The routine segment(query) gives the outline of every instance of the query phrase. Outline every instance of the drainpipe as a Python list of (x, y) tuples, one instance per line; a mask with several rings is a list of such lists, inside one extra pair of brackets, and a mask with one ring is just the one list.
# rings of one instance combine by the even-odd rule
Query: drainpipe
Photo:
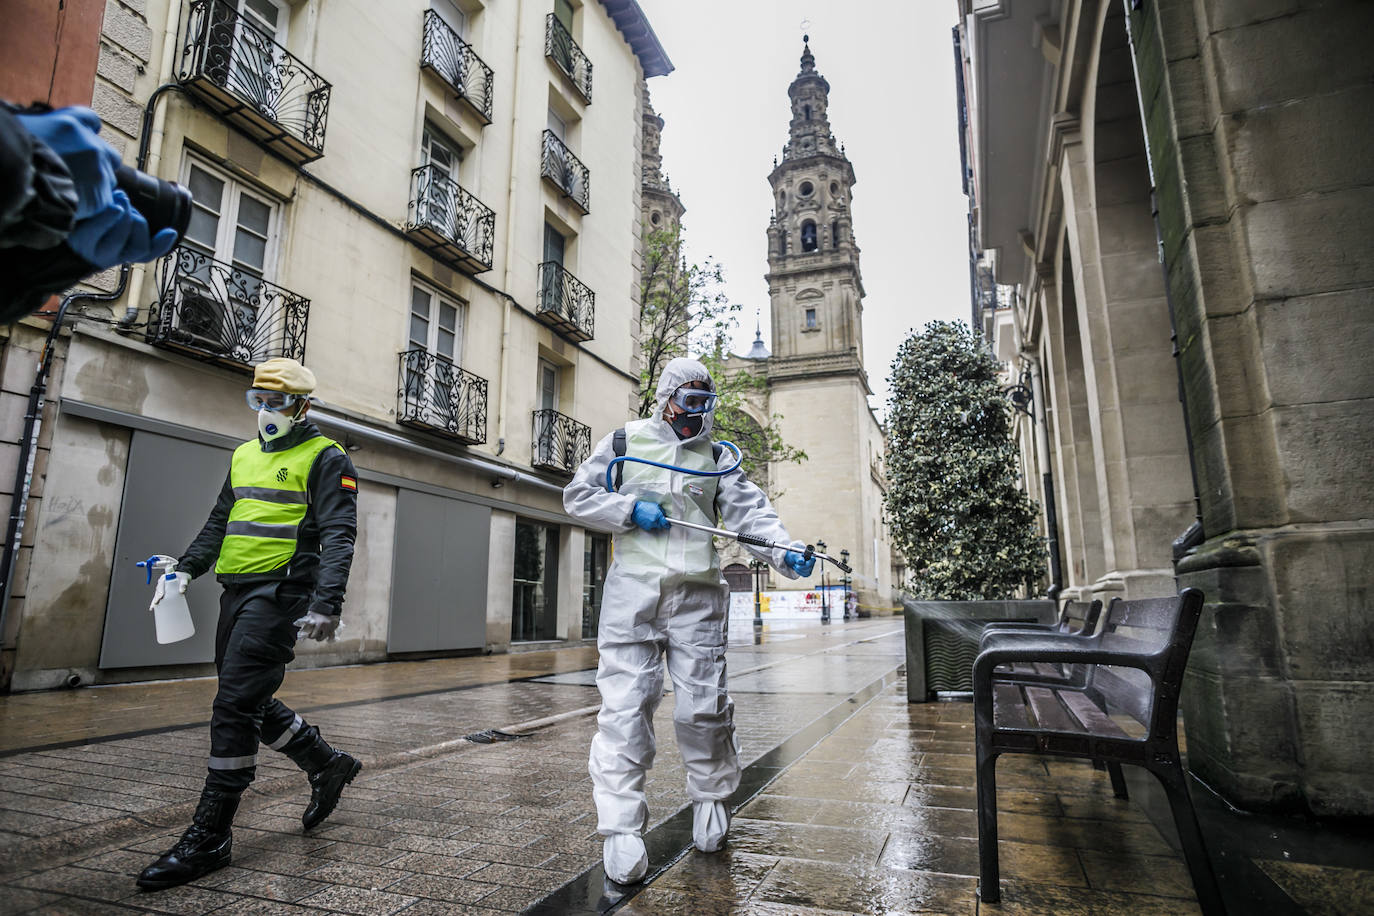
[[(514, 219), (516, 211), (514, 200), (517, 188), (520, 113), (521, 109), (519, 90), (520, 72), (520, 56), (523, 43), (523, 0), (516, 0), (516, 21), (515, 72), (512, 83), (513, 109), (510, 132), (510, 153), (507, 204), (507, 235), (502, 290), (510, 290), (511, 275), (516, 225)], [(506, 446), (507, 404), (509, 374), (508, 370), (511, 327), (512, 297), (507, 293), (502, 293), (503, 307), (498, 379), (497, 424), (497, 456), (502, 455)]]

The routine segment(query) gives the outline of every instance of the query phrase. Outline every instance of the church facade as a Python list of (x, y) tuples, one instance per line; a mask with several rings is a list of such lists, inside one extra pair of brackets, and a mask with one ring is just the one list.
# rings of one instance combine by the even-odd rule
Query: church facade
[[(829, 87), (807, 44), (801, 58), (801, 70), (788, 88), (792, 116), (782, 156), (768, 177), (775, 208), (767, 229), (771, 354), (758, 339), (748, 355), (730, 358), (728, 369), (762, 374), (768, 382), (747, 407), (761, 424), (776, 415), (783, 441), (807, 454), (803, 462), (773, 462), (768, 470), (767, 489), (792, 536), (811, 542), (823, 539), (831, 556), (847, 549), (853, 569), (852, 587), (862, 612), (892, 608), (892, 592), (901, 579), (900, 557), (893, 551), (883, 519), (885, 436), (867, 398), (871, 393), (863, 358), (862, 321), (864, 290), (850, 207), (855, 171), (831, 131), (828, 116)], [(737, 548), (723, 552), (722, 565), (735, 588), (749, 559)], [(820, 565), (811, 579), (794, 582), (773, 574), (768, 587), (813, 589), (822, 586)], [(825, 584), (837, 585), (839, 571), (827, 566)]]

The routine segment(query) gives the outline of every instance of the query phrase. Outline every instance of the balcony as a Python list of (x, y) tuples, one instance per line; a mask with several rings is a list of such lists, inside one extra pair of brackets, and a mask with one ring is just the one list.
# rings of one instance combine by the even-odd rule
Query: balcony
[(583, 341), (591, 339), (594, 335), (594, 315), (595, 293), (557, 262), (549, 261), (539, 264), (539, 298), (536, 318), (570, 340)]
[(303, 361), (310, 300), (265, 280), (255, 274), (216, 260), (199, 250), (182, 245), (161, 258), (156, 267), (158, 298), (151, 306), (145, 337), (151, 344), (179, 351), (195, 358), (244, 369), (272, 357), (288, 357)]
[(451, 263), (466, 273), (475, 275), (492, 268), (494, 237), (494, 211), (487, 207), (441, 170), (430, 164), (412, 171), (412, 188), (406, 232), (434, 257)]
[(492, 123), (492, 100), (493, 72), (461, 37), (456, 34), (442, 19), (434, 9), (425, 12), (421, 68), (433, 73), (451, 87), (459, 98), (484, 125)]
[(543, 133), (542, 168), (542, 177), (585, 214), (589, 212), (589, 170), (551, 130), (545, 129)]
[(189, 8), (177, 79), (227, 121), (253, 139), (297, 165), (316, 160), (322, 155), (331, 86), (266, 34), (237, 13), (235, 4), (224, 0), (193, 0)]
[(487, 380), (457, 367), (448, 360), (423, 349), (412, 349), (400, 353), (400, 377), (397, 418), (398, 423), (437, 432), (469, 444), (481, 444), (486, 442), (488, 389)]
[(570, 476), (590, 454), (591, 442), (591, 428), (553, 409), (542, 409), (533, 411), (532, 466)]
[(546, 55), (567, 78), (586, 103), (591, 104), (592, 76), (592, 64), (554, 13), (549, 13), (546, 20)]

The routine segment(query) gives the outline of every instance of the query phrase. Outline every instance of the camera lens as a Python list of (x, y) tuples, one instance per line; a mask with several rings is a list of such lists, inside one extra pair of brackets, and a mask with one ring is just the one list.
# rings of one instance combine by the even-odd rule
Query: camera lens
[(115, 171), (116, 185), (128, 195), (132, 204), (143, 216), (148, 224), (150, 234), (154, 234), (164, 228), (176, 229), (179, 243), (190, 224), (192, 195), (189, 190), (176, 183), (163, 180), (147, 174), (127, 165), (122, 165)]

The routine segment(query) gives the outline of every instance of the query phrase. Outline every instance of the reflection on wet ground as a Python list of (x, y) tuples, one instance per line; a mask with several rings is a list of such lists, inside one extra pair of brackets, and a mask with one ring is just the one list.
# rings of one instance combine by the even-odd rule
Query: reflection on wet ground
[[(1003, 903), (993, 906), (978, 902), (972, 715), (967, 703), (906, 703), (901, 622), (889, 619), (763, 628), (732, 631), (728, 656), (744, 772), (728, 846), (713, 856), (690, 851), (690, 815), (668, 701), (657, 713), (658, 757), (649, 778), (651, 880), (629, 889), (604, 881), (586, 763), (596, 706), (595, 649), (581, 647), (485, 658), (465, 658), (292, 672), (282, 693), (335, 743), (361, 755), (368, 766), (327, 824), (304, 837), (298, 819), (309, 789), (294, 766), (266, 752), (236, 825), (234, 864), (182, 889), (150, 895), (136, 892), (131, 877), (185, 826), (202, 779), (211, 680), (0, 698), (0, 916), (16, 913), (423, 914), (492, 912), (671, 914), (1127, 913), (1196, 913), (1189, 877), (1149, 777), (1129, 773), (1132, 800), (1115, 799), (1106, 776), (1086, 764), (1007, 755), (998, 765)], [(1233, 914), (1374, 913), (1374, 840), (1328, 827), (1237, 817), (1197, 788), (1199, 811)], [(460, 739), (469, 732), (535, 722), (524, 740), (478, 746)]]

